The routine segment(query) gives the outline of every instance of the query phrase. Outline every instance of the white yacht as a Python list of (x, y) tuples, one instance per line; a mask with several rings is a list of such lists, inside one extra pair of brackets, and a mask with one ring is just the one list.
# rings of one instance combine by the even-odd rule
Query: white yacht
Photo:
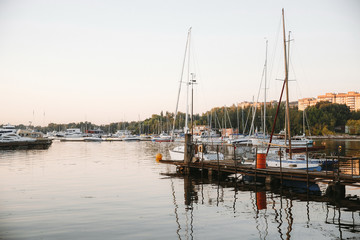
[[(215, 160), (219, 159), (220, 160), (224, 160), (224, 156), (222, 153), (218, 153), (214, 151), (206, 151), (206, 150), (203, 152), (197, 152), (195, 155), (196, 158), (202, 160), (200, 159), (209, 160)], [(184, 160), (184, 149), (185, 147), (183, 145), (175, 147), (173, 150), (169, 150), (171, 160)]]
[(0, 129), (0, 133), (16, 133), (17, 129), (16, 130), (15, 126), (8, 124), (7, 125), (3, 125), (2, 129), (1, 127)]
[(10, 132), (12, 133), (0, 133), (0, 142), (4, 143), (19, 142), (33, 142), (37, 140), (35, 138), (25, 137), (21, 137), (20, 135)]
[(84, 137), (87, 136), (83, 133), (81, 131), (79, 128), (71, 128), (67, 129), (64, 135), (64, 138), (61, 139), (61, 141), (84, 141)]

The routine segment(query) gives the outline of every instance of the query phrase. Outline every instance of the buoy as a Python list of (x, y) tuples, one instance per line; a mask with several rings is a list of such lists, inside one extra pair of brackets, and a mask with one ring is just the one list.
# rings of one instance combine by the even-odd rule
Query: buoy
[(157, 153), (156, 156), (156, 161), (158, 161), (162, 160), (162, 154), (161, 153)]
[(259, 169), (265, 169), (266, 167), (266, 154), (264, 153), (258, 153), (257, 155), (257, 159), (256, 168)]

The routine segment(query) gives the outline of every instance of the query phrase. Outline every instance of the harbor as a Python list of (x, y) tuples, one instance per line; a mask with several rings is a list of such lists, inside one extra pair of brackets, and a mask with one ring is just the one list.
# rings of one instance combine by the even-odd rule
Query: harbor
[[(155, 155), (159, 152), (163, 152), (163, 159), (170, 159), (169, 150), (173, 149), (178, 143), (142, 141), (132, 142), (121, 141), (107, 142), (68, 142), (54, 141), (48, 150), (32, 150), (0, 151), (0, 201), (2, 206), (0, 213), (0, 238), (5, 239), (92, 239), (151, 239), (155, 236), (159, 239), (218, 239), (224, 237), (231, 239), (241, 236), (247, 239), (315, 238), (320, 239), (357, 238), (360, 232), (359, 203), (360, 190), (358, 186), (346, 185), (346, 193), (344, 198), (335, 198), (326, 194), (327, 182), (317, 182), (318, 191), (308, 191), (300, 188), (266, 184), (253, 184), (235, 180), (233, 176), (220, 177), (216, 174), (217, 164), (215, 163), (212, 177), (197, 171), (193, 174), (184, 175), (176, 171), (176, 166), (155, 161)], [(343, 140), (343, 151), (352, 150), (345, 147), (347, 141)], [(333, 175), (329, 170), (328, 175)]]
[(127, 239), (136, 240), (255, 239), (266, 240), (317, 239), (360, 239), (360, 44), (360, 2), (353, 0), (345, 2), (333, 0), (305, 1), (162, 1), (1, 1), (0, 6), (0, 75), (2, 90), (0, 96), (0, 240), (37, 240), (41, 239), (110, 240)]

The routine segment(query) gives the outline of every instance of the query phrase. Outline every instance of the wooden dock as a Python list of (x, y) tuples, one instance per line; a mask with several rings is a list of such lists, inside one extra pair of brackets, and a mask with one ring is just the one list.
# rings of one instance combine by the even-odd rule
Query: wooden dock
[[(345, 185), (351, 185), (360, 187), (360, 157), (349, 157), (333, 156), (325, 157), (326, 161), (326, 169), (320, 171), (311, 171), (308, 169), (297, 169), (277, 167), (267, 167), (265, 163), (266, 159), (259, 158), (261, 164), (257, 165), (257, 148), (256, 151), (255, 164), (244, 161), (244, 158), (237, 158), (235, 150), (235, 145), (232, 159), (218, 160), (210, 160), (198, 159), (194, 157), (197, 150), (200, 151), (197, 145), (192, 142), (191, 134), (185, 134), (184, 157), (184, 161), (174, 160), (159, 160), (160, 163), (175, 165), (179, 173), (188, 174), (195, 172), (205, 173), (209, 176), (216, 175), (220, 177), (234, 174), (235, 176), (240, 175), (249, 182), (260, 183), (275, 185), (291, 184), (298, 185), (304, 185), (307, 189), (316, 182), (324, 182), (328, 184), (327, 192), (331, 195), (341, 198), (345, 197)], [(327, 169), (330, 160), (331, 166), (331, 171)], [(219, 153), (219, 146), (216, 146), (216, 152)], [(206, 150), (206, 145), (201, 148)], [(306, 159), (308, 159), (308, 153), (306, 153)]]
[[(190, 172), (196, 170), (205, 171), (211, 174), (223, 174), (227, 175), (234, 174), (238, 174), (262, 178), (274, 179), (284, 180), (305, 181), (314, 182), (318, 181), (335, 182), (345, 185), (351, 185), (360, 183), (360, 175), (342, 173), (337, 169), (330, 171), (311, 171), (295, 169), (271, 167), (268, 167), (264, 169), (257, 169), (253, 164), (241, 164), (234, 160), (210, 161), (204, 161), (185, 163), (184, 161), (160, 160), (159, 163), (169, 164), (178, 166), (178, 169), (183, 169), (188, 168)], [(359, 160), (359, 158), (353, 158), (352, 160)]]

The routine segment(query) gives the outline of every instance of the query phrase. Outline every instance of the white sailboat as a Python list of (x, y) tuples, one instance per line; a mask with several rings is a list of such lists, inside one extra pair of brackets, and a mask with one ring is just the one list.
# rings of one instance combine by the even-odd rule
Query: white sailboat
[[(288, 78), (288, 56), (289, 52), (287, 52), (286, 42), (284, 14), (284, 9), (282, 9), (283, 29), (284, 52), (285, 74), (285, 78), (279, 102), (280, 105), (281, 100), (284, 89), (286, 89), (286, 124), (285, 139), (281, 140), (285, 142), (277, 142), (289, 149), (289, 153), (284, 152), (284, 153), (269, 154), (270, 144), (272, 144), (272, 138), (274, 130), (274, 126), (269, 140), (267, 145), (268, 145), (266, 152), (266, 165), (273, 167), (279, 167), (297, 169), (305, 169), (321, 171), (321, 163), (316, 159), (311, 159), (298, 155), (294, 155), (292, 152), (292, 147), (295, 142), (291, 139), (289, 107), (289, 101)], [(289, 34), (289, 40), (290, 38), (290, 32)]]
[[(194, 73), (190, 73), (190, 49), (191, 31), (191, 27), (188, 32), (184, 58), (182, 67), (180, 83), (177, 101), (175, 114), (173, 126), (172, 136), (174, 136), (175, 125), (178, 108), (180, 94), (184, 71), (186, 59), (188, 58), (187, 80), (186, 84), (187, 88), (186, 103), (186, 116), (185, 120), (184, 133), (190, 133), (193, 135), (193, 85), (196, 84), (195, 75)], [(210, 151), (208, 152), (204, 151), (200, 151), (195, 154), (195, 157), (199, 159), (210, 160), (217, 160), (215, 159), (223, 160), (225, 156), (221, 153), (218, 153)], [(182, 144), (182, 146), (178, 146), (171, 150), (169, 150), (170, 155), (172, 160), (184, 160), (184, 152), (185, 148)], [(191, 133), (188, 127), (189, 107), (189, 86), (191, 86)]]

